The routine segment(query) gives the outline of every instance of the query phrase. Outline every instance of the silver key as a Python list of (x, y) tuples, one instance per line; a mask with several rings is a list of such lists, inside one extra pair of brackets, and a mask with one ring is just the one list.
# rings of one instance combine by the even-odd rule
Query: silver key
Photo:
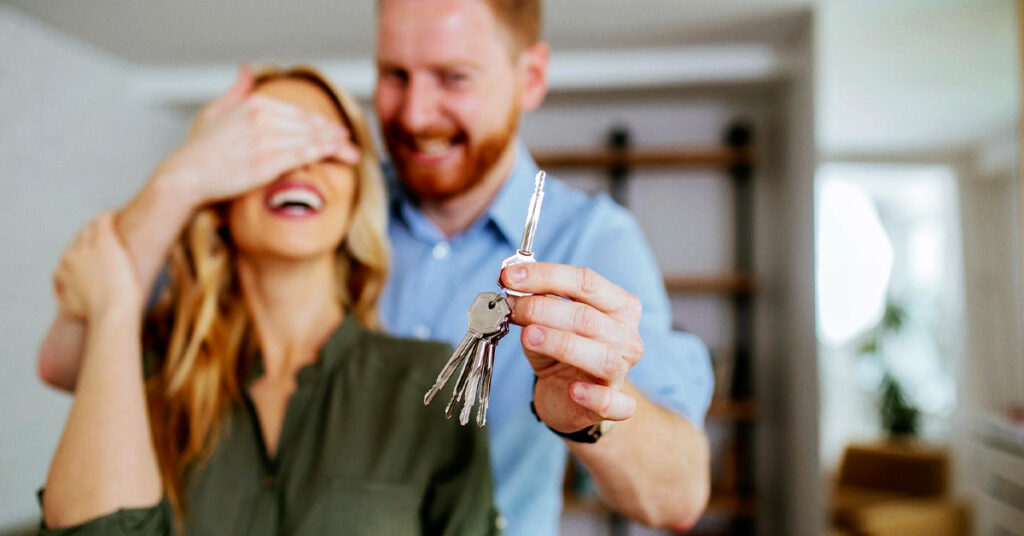
[[(451, 399), (444, 410), (448, 418), (453, 417), (459, 402), (463, 403), (459, 418), (461, 425), (467, 424), (474, 404), (478, 404), (476, 421), (478, 426), (485, 426), (493, 374), (495, 349), (499, 341), (509, 332), (510, 310), (505, 295), (524, 296), (531, 294), (505, 288), (501, 285), (500, 274), (498, 283), (502, 293), (484, 292), (477, 295), (467, 312), (467, 332), (450, 359), (441, 370), (434, 384), (424, 396), (424, 404), (429, 405), (450, 379), (456, 369), (461, 368)], [(520, 246), (516, 253), (502, 261), (501, 268), (517, 264), (535, 262), (533, 254), (533, 243), (544, 194), (543, 187), (546, 174), (540, 170), (535, 177), (535, 187), (531, 200)]]
[[(482, 428), (486, 423), (486, 415), (489, 405), (489, 397), (493, 373), (494, 357), (497, 341), (489, 341), (486, 347), (486, 353), (484, 357), (481, 387), (480, 397), (480, 401), (477, 412), (477, 425)], [(498, 338), (507, 334), (508, 330), (507, 325)]]
[[(533, 243), (544, 194), (543, 187), (546, 175), (544, 171), (539, 171), (535, 177), (535, 188), (531, 198), (520, 246), (515, 254), (503, 260), (501, 264), (502, 270), (508, 266), (535, 262), (533, 251)], [(515, 296), (526, 296), (530, 293), (509, 289), (501, 285), (499, 270), (499, 285), (505, 293)]]
[(460, 398), (464, 398), (464, 404), (459, 416), (459, 423), (464, 426), (468, 423), (470, 413), (478, 395), (483, 371), (485, 357), (492, 346), (490, 340), (485, 338), (478, 343), (472, 366), (472, 370)]
[[(466, 393), (472, 383), (476, 381), (475, 378), (477, 373), (478, 363), (482, 360), (482, 356), (485, 352), (485, 342), (481, 339), (474, 342), (472, 354), (465, 359), (462, 370), (457, 382), (451, 399), (447, 405), (445, 410), (445, 414), (448, 419), (454, 416), (458, 403), (467, 398), (464, 408), (470, 405), (474, 402), (468, 400)], [(462, 421), (460, 414), (460, 422)]]
[(499, 294), (492, 292), (482, 292), (476, 296), (467, 313), (468, 331), (456, 350), (438, 376), (435, 383), (424, 397), (424, 404), (428, 406), (445, 385), (459, 365), (464, 366), (457, 383), (456, 394), (459, 394), (459, 386), (468, 380), (467, 374), (471, 371), (471, 362), (477, 346), (482, 338), (501, 331), (506, 323), (510, 312), (507, 302), (503, 299), (497, 299)]
[(489, 405), (489, 398), (493, 373), (494, 354), (498, 343), (509, 331), (509, 322), (506, 320), (501, 331), (488, 337), (485, 344), (485, 352), (480, 373), (479, 402), (477, 416), (477, 425), (483, 427), (486, 423), (486, 415)]

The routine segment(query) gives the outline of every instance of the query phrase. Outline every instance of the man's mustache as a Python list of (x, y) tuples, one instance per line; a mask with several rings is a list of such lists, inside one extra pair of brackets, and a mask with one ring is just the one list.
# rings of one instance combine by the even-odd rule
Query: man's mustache
[(412, 132), (406, 129), (399, 122), (389, 122), (384, 129), (385, 135), (389, 141), (406, 145), (414, 146), (417, 140), (442, 139), (450, 139), (454, 142), (462, 142), (466, 137), (463, 131), (456, 127), (435, 127)]

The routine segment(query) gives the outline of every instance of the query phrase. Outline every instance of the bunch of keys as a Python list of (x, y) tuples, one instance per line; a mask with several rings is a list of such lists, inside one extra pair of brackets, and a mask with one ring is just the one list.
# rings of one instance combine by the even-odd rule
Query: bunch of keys
[[(463, 402), (458, 421), (464, 426), (468, 423), (473, 405), (479, 401), (476, 419), (477, 426), (485, 426), (492, 379), (495, 349), (498, 343), (509, 331), (510, 309), (506, 300), (506, 295), (525, 296), (530, 294), (505, 288), (500, 283), (500, 270), (498, 282), (501, 292), (481, 292), (474, 299), (467, 312), (468, 331), (451, 357), (439, 374), (434, 384), (424, 397), (424, 404), (428, 406), (447, 383), (457, 368), (462, 367), (451, 399), (446, 407), (446, 418), (454, 416), (458, 403)], [(520, 246), (515, 254), (502, 261), (501, 269), (511, 265), (535, 262), (533, 254), (533, 242), (543, 197), (543, 186), (546, 175), (544, 171), (539, 171), (535, 178), (535, 187), (531, 200)]]

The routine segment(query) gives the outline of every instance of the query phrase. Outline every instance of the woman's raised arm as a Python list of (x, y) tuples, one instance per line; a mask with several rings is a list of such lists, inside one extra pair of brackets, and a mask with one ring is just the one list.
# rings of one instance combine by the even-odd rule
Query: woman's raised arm
[[(142, 189), (116, 216), (116, 229), (127, 250), (138, 281), (143, 289), (151, 289), (171, 247), (194, 210), (206, 204), (231, 198), (268, 183), (287, 170), (328, 157), (355, 164), (359, 155), (346, 130), (318, 115), (261, 95), (250, 95), (254, 78), (243, 64), (235, 84), (223, 95), (204, 109), (189, 141), (162, 162)], [(74, 391), (80, 368), (85, 335), (81, 312), (62, 307), (40, 346), (38, 357), (38, 374), (44, 382), (63, 390)]]

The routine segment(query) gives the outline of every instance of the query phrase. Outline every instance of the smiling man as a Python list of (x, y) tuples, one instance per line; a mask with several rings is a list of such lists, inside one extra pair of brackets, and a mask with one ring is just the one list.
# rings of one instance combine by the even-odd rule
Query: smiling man
[[(708, 445), (701, 427), (712, 389), (708, 351), (694, 336), (671, 331), (670, 309), (656, 265), (634, 218), (604, 196), (592, 198), (550, 179), (534, 247), (539, 259), (550, 262), (508, 268), (501, 275), (504, 285), (536, 295), (511, 301), (515, 328), (497, 349), (488, 424), (498, 505), (507, 520), (509, 535), (558, 533), (562, 474), (570, 451), (587, 467), (605, 501), (630, 518), (654, 525), (685, 529), (697, 520), (709, 495)], [(517, 247), (537, 166), (517, 137), (520, 115), (538, 107), (546, 95), (549, 48), (540, 38), (540, 0), (383, 0), (378, 3), (377, 80), (374, 101), (393, 170), (390, 232), (394, 248), (394, 270), (382, 301), (382, 312), (390, 328), (400, 334), (458, 342), (465, 332), (465, 310), (478, 291), (493, 290), (500, 261)]]

